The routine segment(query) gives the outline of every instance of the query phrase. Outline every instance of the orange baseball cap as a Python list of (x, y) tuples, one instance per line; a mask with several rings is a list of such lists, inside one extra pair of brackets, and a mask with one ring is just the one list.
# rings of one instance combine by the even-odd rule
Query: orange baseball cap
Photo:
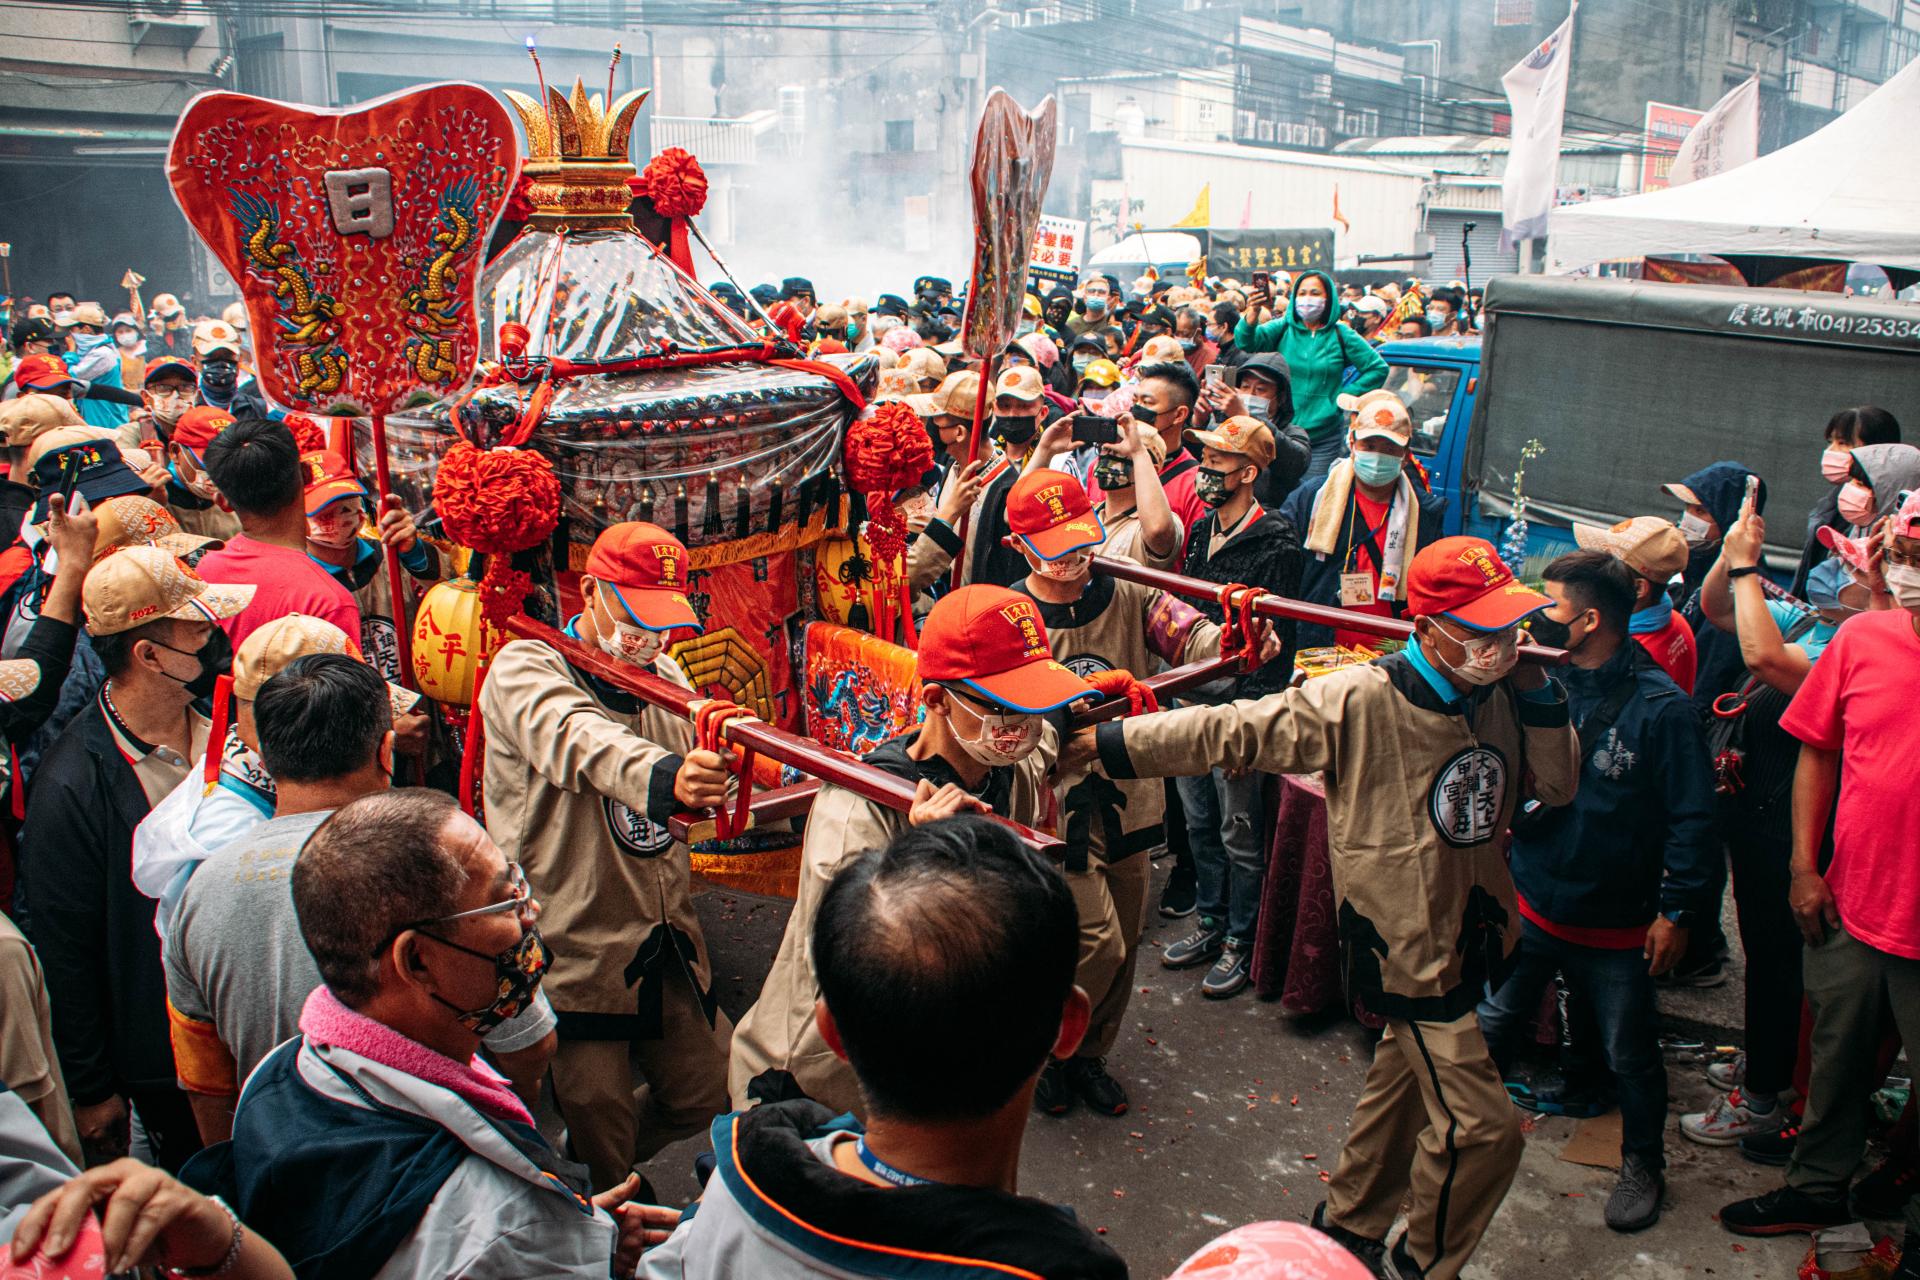
[(1478, 631), (1501, 631), (1554, 604), (1550, 598), (1519, 583), (1488, 541), (1476, 537), (1457, 536), (1440, 539), (1415, 555), (1406, 578), (1408, 613), (1414, 617), (1441, 615)]
[(1037, 605), (1032, 599), (997, 585), (971, 584), (938, 599), (919, 631), (918, 674), (923, 683), (959, 684), (1011, 710), (1030, 713), (1050, 711), (1080, 699), (1098, 696), (1093, 688), (1052, 656)]
[(307, 515), (314, 516), (327, 506), (346, 498), (364, 499), (368, 492), (358, 480), (346, 459), (337, 453), (317, 451), (302, 454), (300, 459), (305, 477), (305, 510)]
[(690, 554), (682, 543), (660, 526), (644, 522), (623, 522), (609, 526), (594, 540), (583, 573), (608, 586), (637, 626), (658, 631), (703, 625), (686, 595)]
[(144, 370), (143, 383), (150, 383), (160, 376), (170, 373), (197, 384), (199, 375), (197, 367), (191, 360), (177, 356), (161, 355), (149, 359)]
[(202, 404), (186, 411), (174, 427), (171, 440), (192, 451), (197, 458), (219, 433), (236, 420), (230, 412)]
[(1011, 488), (1006, 505), (1009, 527), (1033, 553), (1048, 562), (1080, 549), (1100, 545), (1107, 537), (1102, 520), (1093, 512), (1085, 486), (1068, 474), (1049, 468), (1040, 468), (1024, 473)]
[(14, 367), (14, 382), (23, 391), (48, 391), (68, 386), (84, 386), (81, 380), (74, 378), (64, 361), (59, 356), (48, 354), (37, 354), (22, 357)]

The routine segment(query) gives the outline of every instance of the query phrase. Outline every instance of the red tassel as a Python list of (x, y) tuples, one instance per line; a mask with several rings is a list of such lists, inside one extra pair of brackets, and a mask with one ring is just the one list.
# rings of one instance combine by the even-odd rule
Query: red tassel
[(210, 788), (217, 780), (224, 753), (224, 745), (232, 715), (233, 679), (231, 673), (224, 673), (217, 677), (212, 703), (212, 718), (203, 765), (203, 782)]

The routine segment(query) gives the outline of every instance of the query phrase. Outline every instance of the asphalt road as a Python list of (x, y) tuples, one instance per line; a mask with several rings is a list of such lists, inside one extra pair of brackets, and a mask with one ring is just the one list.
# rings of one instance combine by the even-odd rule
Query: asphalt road
[[(1133, 1098), (1131, 1113), (1113, 1120), (1079, 1111), (1060, 1119), (1033, 1117), (1022, 1162), (1022, 1191), (1069, 1205), (1126, 1257), (1137, 1280), (1161, 1278), (1212, 1237), (1237, 1224), (1268, 1218), (1305, 1220), (1323, 1194), (1372, 1053), (1370, 1036), (1351, 1020), (1295, 1020), (1249, 993), (1220, 1003), (1198, 996), (1198, 972), (1169, 973), (1145, 955), (1130, 1013), (1133, 1023), (1109, 1061)], [(1614, 1174), (1561, 1159), (1576, 1122), (1531, 1117), (1520, 1174), (1467, 1274), (1473, 1280), (1575, 1280), (1586, 1277), (1700, 1278), (1791, 1277), (1805, 1253), (1806, 1239), (1742, 1240), (1723, 1232), (1714, 1216), (1724, 1203), (1776, 1186), (1781, 1171), (1751, 1165), (1730, 1149), (1699, 1148), (1669, 1129), (1669, 1195), (1662, 1222), (1646, 1232), (1626, 1237), (1604, 1228), (1600, 1213)], [(710, 891), (699, 898), (722, 1005), (735, 1016), (752, 1002), (785, 925), (787, 902)], [(1662, 993), (1663, 1009), (1681, 1031), (1720, 1045), (1738, 1038), (1741, 981), (1736, 962), (1728, 985), (1717, 990)], [(703, 1144), (689, 1141), (663, 1152), (648, 1169), (662, 1200), (679, 1204), (695, 1194), (690, 1161)], [(1698, 1063), (1669, 1062), (1673, 1113), (1703, 1108), (1711, 1095)], [(1145, 945), (1156, 950), (1184, 931), (1186, 923), (1153, 917)]]

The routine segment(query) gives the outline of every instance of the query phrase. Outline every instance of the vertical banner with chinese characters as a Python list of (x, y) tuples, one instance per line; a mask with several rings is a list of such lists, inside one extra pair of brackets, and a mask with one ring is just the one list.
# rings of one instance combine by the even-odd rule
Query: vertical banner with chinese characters
[(1085, 221), (1042, 214), (1039, 220), (1027, 266), (1028, 277), (1042, 281), (1072, 285), (1076, 283), (1082, 261), (1087, 225)]
[(1648, 191), (1664, 189), (1669, 185), (1671, 168), (1683, 141), (1703, 116), (1703, 112), (1669, 104), (1649, 101), (1645, 108), (1641, 190)]
[(1049, 94), (1034, 112), (1026, 112), (1003, 90), (995, 88), (987, 97), (975, 143), (970, 175), (975, 222), (974, 258), (961, 331), (966, 351), (977, 358), (988, 360), (999, 353), (1015, 332), (1020, 319), (1029, 258), (1053, 166), (1058, 113), (1056, 100)]
[(319, 110), (228, 92), (202, 93), (182, 113), (168, 155), (168, 173), (177, 202), (196, 232), (240, 286), (248, 310), (256, 370), (266, 395), (285, 408), (325, 414), (384, 414), (423, 398), (441, 399), (459, 392), (472, 374), (480, 345), (476, 290), (487, 238), (517, 175), (518, 145), (505, 106), (478, 84), (443, 83), (390, 96), (350, 110)]

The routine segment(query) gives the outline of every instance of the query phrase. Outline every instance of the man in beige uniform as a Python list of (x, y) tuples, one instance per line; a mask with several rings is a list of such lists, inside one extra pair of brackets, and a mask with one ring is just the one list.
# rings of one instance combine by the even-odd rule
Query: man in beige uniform
[[(1152, 569), (1175, 570), (1180, 566), (1186, 531), (1170, 506), (1158, 473), (1166, 458), (1166, 445), (1159, 432), (1123, 414), (1114, 421), (1119, 441), (1100, 446), (1091, 473), (1103, 493), (1103, 501), (1096, 511), (1107, 537), (1095, 553), (1101, 556), (1132, 561)], [(1049, 424), (1027, 464), (1028, 468), (1048, 467), (1059, 453), (1072, 448), (1072, 416)]]
[[(1041, 468), (1026, 471), (1010, 490), (1006, 518), (1030, 572), (1014, 589), (1036, 602), (1054, 656), (1084, 680), (1115, 670), (1145, 678), (1156, 658), (1173, 667), (1219, 655), (1221, 629), (1186, 604), (1159, 591), (1091, 572), (1092, 557), (1106, 535), (1081, 482), (1063, 472)], [(1077, 1096), (1103, 1114), (1122, 1115), (1129, 1105), (1124, 1089), (1105, 1070), (1104, 1057), (1116, 1042), (1131, 992), (1138, 943), (1145, 921), (1151, 866), (1147, 852), (1164, 841), (1164, 788), (1157, 780), (1116, 783), (1097, 770), (1069, 790), (1063, 801), (1068, 880), (1080, 909), (1082, 953), (1078, 982), (1094, 1003), (1093, 1019), (1076, 1057), (1048, 1067), (1035, 1094), (1036, 1106), (1050, 1114), (1065, 1114)]]
[(883, 744), (865, 758), (867, 763), (916, 784), (917, 799), (912, 813), (899, 812), (831, 784), (821, 789), (808, 819), (798, 896), (774, 962), (756, 1003), (742, 1019), (733, 1039), (729, 1084), (736, 1109), (804, 1094), (835, 1110), (853, 1110), (862, 1103), (853, 1068), (829, 1047), (816, 1028), (815, 1007), (820, 995), (809, 950), (818, 904), (840, 868), (867, 851), (883, 848), (904, 829), (963, 811), (996, 812), (1037, 827), (1049, 819), (1053, 794), (1045, 778), (1056, 754), (1057, 738), (1042, 716), (1073, 701), (1098, 695), (1053, 658), (1034, 602), (1002, 588), (978, 584), (961, 588), (935, 604), (919, 637), (918, 664), (927, 716), (919, 727)]
[[(555, 649), (534, 641), (513, 641), (494, 656), (479, 699), (487, 740), (484, 789), (488, 833), (525, 871), (543, 907), (542, 927), (554, 956), (544, 987), (558, 1014), (560, 1042), (551, 1068), (555, 1094), (576, 1155), (589, 1165), (595, 1185), (612, 1186), (671, 1141), (696, 1133), (726, 1105), (725, 1074), (729, 1023), (716, 1007), (705, 941), (690, 896), (689, 856), (664, 826), (671, 813), (723, 803), (728, 778), (718, 754), (693, 750), (690, 725), (570, 666)], [(596, 539), (581, 579), (583, 610), (565, 629), (582, 642), (684, 686), (687, 678), (662, 651), (669, 631), (702, 625), (685, 596), (688, 552), (671, 534), (649, 523), (611, 525)], [(647, 1084), (633, 1087), (636, 1064)]]
[[(1326, 773), (1329, 840), (1347, 991), (1389, 1022), (1353, 1117), (1341, 1160), (1313, 1222), (1383, 1274), (1453, 1280), (1468, 1260), (1515, 1176), (1522, 1144), (1517, 1121), (1473, 1012), (1488, 983), (1502, 980), (1519, 936), (1519, 914), (1500, 844), (1527, 778), (1547, 805), (1571, 801), (1577, 778), (1577, 746), (1564, 695), (1539, 666), (1517, 667), (1517, 624), (1552, 601), (1521, 586), (1480, 538), (1438, 540), (1414, 557), (1405, 585), (1417, 635), (1406, 651), (1260, 699), (1128, 719), (1074, 737), (1067, 766), (1092, 752), (1113, 777), (1194, 776), (1212, 767)], [(1410, 1189), (1409, 1225), (1387, 1259), (1384, 1238)]]

